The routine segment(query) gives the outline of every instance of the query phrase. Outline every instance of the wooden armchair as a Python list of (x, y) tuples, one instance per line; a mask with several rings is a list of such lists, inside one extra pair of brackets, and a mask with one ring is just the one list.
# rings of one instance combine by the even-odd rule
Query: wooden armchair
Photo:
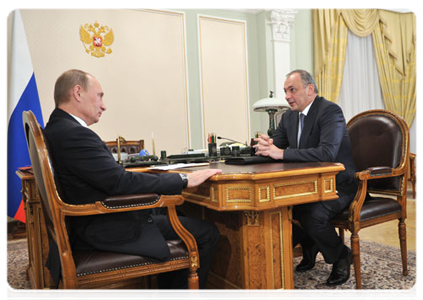
[[(332, 220), (333, 224), (340, 229), (340, 234), (343, 239), (343, 230), (348, 230), (352, 233), (351, 242), (357, 289), (361, 288), (360, 246), (358, 233), (361, 229), (396, 219), (399, 219), (399, 234), (403, 271), (403, 275), (408, 275), (407, 263), (406, 228), (407, 180), (409, 157), (409, 131), (407, 125), (403, 119), (392, 113), (385, 110), (371, 110), (359, 114), (350, 120), (347, 125), (351, 143), (354, 160), (358, 171), (356, 175), (359, 185), (357, 193), (350, 206)], [(373, 198), (366, 198), (368, 191)]]
[(410, 171), (410, 176), (409, 180), (411, 181), (411, 187), (413, 191), (413, 199), (416, 199), (416, 182), (419, 181), (420, 181), (420, 154), (418, 154), (410, 153), (410, 167), (409, 165)]
[[(180, 223), (176, 213), (175, 205), (181, 205), (184, 201), (183, 197), (179, 195), (169, 196), (150, 194), (122, 196), (115, 196), (92, 204), (80, 205), (68, 205), (60, 197), (58, 193), (48, 149), (45, 142), (42, 130), (33, 113), (29, 111), (23, 113), (23, 120), (25, 132), (36, 184), (39, 191), (49, 239), (53, 239), (59, 250), (62, 279), (60, 286), (66, 289), (85, 288), (104, 288), (116, 286), (116, 283), (126, 280), (132, 280), (139, 277), (182, 269), (189, 269), (188, 282), (188, 287), (192, 289), (198, 289), (199, 283), (197, 272), (199, 265), (199, 256), (195, 239)], [(167, 207), (169, 220), (174, 230), (179, 235), (180, 240), (168, 241), (171, 254), (171, 260), (164, 262), (156, 262), (140, 256), (97, 251), (73, 251), (70, 246), (65, 217), (71, 217), (124, 212), (154, 208), (156, 207)]]

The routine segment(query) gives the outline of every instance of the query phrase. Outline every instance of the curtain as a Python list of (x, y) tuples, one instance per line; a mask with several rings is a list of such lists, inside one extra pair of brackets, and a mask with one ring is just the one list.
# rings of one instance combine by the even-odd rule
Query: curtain
[(416, 111), (416, 77), (415, 14), (401, 14), (385, 11), (380, 11), (380, 24), (373, 33), (373, 40), (376, 52), (375, 52), (379, 72), (379, 76), (386, 109), (394, 112), (403, 117), (410, 127), (414, 119)]
[(342, 108), (347, 121), (360, 112), (373, 109), (385, 109), (379, 81), (378, 72), (371, 34), (366, 37), (360, 37), (349, 31), (343, 78), (339, 99), (339, 104)]
[(312, 10), (312, 17), (314, 32), (314, 47), (315, 57), (314, 61), (315, 79), (320, 95), (338, 104), (344, 69), (344, 64), (347, 45), (348, 30), (342, 17), (339, 10), (333, 9)]
[[(348, 34), (348, 43), (345, 58), (344, 77), (343, 75), (341, 90), (339, 97), (339, 104), (344, 112), (345, 118), (348, 121), (357, 114), (363, 111), (373, 109), (386, 109), (383, 99), (379, 81), (378, 71), (373, 43), (371, 35), (361, 38), (349, 31)], [(420, 106), (413, 121), (410, 128), (410, 151), (413, 153), (420, 153)]]
[(339, 10), (329, 9), (312, 10), (314, 36), (315, 66), (315, 79), (321, 95), (338, 104), (341, 89), (349, 29), (357, 36), (362, 37), (372, 34), (380, 84), (386, 109), (390, 110), (403, 117), (410, 126), (415, 116), (416, 100), (415, 31), (415, 15), (411, 13), (401, 14), (382, 10), (364, 9), (353, 10), (345, 9)]

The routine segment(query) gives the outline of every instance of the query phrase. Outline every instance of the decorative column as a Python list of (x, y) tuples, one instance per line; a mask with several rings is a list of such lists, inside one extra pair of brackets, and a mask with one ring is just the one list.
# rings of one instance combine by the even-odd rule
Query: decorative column
[(274, 50), (275, 91), (276, 97), (280, 98), (284, 98), (284, 84), (286, 76), (291, 70), (290, 67), (290, 30), (298, 10), (288, 9), (276, 9), (270, 11), (270, 16), (273, 34)]

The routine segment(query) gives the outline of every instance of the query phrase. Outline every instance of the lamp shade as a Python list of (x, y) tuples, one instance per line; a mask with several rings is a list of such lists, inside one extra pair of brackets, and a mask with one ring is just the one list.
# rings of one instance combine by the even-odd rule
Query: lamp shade
[(281, 111), (290, 109), (289, 105), (288, 105), (284, 99), (278, 98), (274, 98), (272, 92), (269, 97), (270, 98), (267, 98), (261, 99), (254, 103), (253, 106), (254, 111), (260, 112), (264, 112), (270, 110), (272, 110)]
[(265, 98), (258, 101), (253, 104), (253, 107), (254, 111), (261, 112), (267, 112), (269, 116), (269, 125), (268, 134), (271, 138), (272, 137), (275, 130), (275, 114), (279, 112), (285, 113), (284, 112), (290, 109), (290, 107), (286, 102), (285, 100), (279, 98), (275, 98), (273, 97), (273, 93), (271, 90), (268, 98)]

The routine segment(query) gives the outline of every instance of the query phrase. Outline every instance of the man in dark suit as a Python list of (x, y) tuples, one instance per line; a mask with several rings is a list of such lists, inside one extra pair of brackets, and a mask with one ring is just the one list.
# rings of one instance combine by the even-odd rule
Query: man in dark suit
[[(115, 161), (110, 151), (97, 134), (87, 126), (98, 122), (106, 107), (103, 101), (103, 91), (97, 79), (88, 73), (78, 70), (69, 70), (61, 75), (56, 82), (54, 96), (56, 106), (44, 130), (46, 138), (50, 147), (53, 165), (61, 187), (60, 193), (63, 200), (71, 204), (86, 204), (105, 199), (109, 196), (147, 193), (170, 194), (180, 194), (183, 188), (198, 186), (212, 175), (220, 173), (220, 170), (204, 170), (191, 173), (187, 176), (182, 174), (146, 174), (127, 171)], [(165, 215), (148, 211), (137, 211), (108, 215), (79, 217), (71, 219), (72, 227), (71, 243), (73, 248), (84, 249), (94, 249), (147, 256), (159, 260), (167, 260), (171, 255), (165, 240), (177, 237)], [(215, 225), (201, 220), (180, 217), (181, 222), (196, 239), (199, 251), (201, 266), (198, 272), (201, 289), (205, 287), (209, 267), (219, 240), (219, 233)], [(170, 288), (187, 287), (186, 277), (176, 276), (165, 286), (159, 281), (160, 286)]]
[(330, 220), (350, 204), (357, 190), (357, 185), (354, 175), (356, 170), (352, 155), (350, 143), (343, 112), (339, 106), (317, 95), (318, 91), (313, 78), (309, 73), (303, 70), (295, 70), (288, 74), (284, 86), (287, 101), (290, 106), (291, 110), (283, 114), (280, 122), (272, 138), (264, 135), (257, 139), (256, 154), (270, 157), (288, 162), (342, 162), (346, 168), (336, 176), (336, 183), (339, 199), (295, 206), (293, 210), (293, 218), (299, 221), (301, 226), (293, 225), (293, 246), (301, 242), (303, 253), (303, 259), (296, 268), (297, 271), (305, 271), (314, 268), (316, 256), (319, 251), (323, 254), (326, 263), (333, 264), (332, 272), (327, 281), (327, 285), (338, 285), (347, 281), (350, 275), (351, 251), (341, 240)]

